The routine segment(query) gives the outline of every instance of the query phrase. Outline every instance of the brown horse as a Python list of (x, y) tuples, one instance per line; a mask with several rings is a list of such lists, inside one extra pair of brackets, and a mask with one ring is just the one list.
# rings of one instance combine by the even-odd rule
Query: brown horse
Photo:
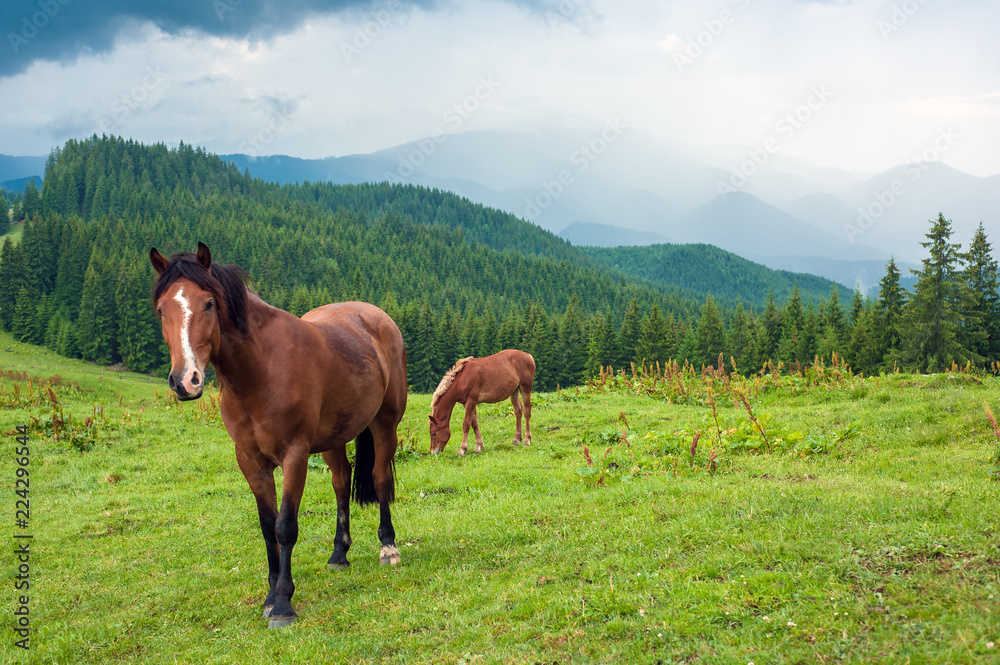
[(465, 408), (463, 424), (463, 438), (459, 454), (464, 455), (467, 451), (470, 425), (474, 431), (476, 444), (474, 452), (482, 452), (483, 446), (476, 410), (477, 403), (495, 403), (510, 398), (516, 419), (516, 445), (521, 443), (522, 398), (525, 423), (525, 446), (531, 443), (530, 422), (531, 408), (530, 399), (535, 369), (535, 361), (530, 354), (514, 349), (509, 349), (484, 358), (469, 357), (459, 360), (445, 375), (433, 395), (429, 423), (431, 443), (430, 453), (442, 452), (450, 437), (450, 420), (455, 403), (462, 403)]
[[(221, 389), (220, 409), (224, 425), (234, 442), (237, 461), (254, 495), (267, 554), (269, 591), (264, 602), (264, 615), (273, 629), (293, 623), (291, 557), (298, 535), (298, 511), (305, 484), (309, 455), (320, 452), (330, 469), (337, 502), (336, 544), (327, 565), (335, 568), (349, 565), (346, 555), (351, 543), (349, 524), (349, 498), (361, 505), (378, 502), (380, 509), (381, 564), (395, 564), (400, 561), (388, 504), (394, 499), (394, 456), (397, 446), (397, 427), (405, 410), (407, 395), (405, 350), (399, 328), (381, 309), (365, 303), (351, 302), (321, 306), (299, 318), (271, 306), (246, 287), (247, 274), (237, 267), (213, 264), (209, 249), (199, 242), (197, 253), (179, 253), (166, 260), (154, 247), (149, 258), (159, 276), (153, 287), (153, 301), (171, 357), (170, 386), (181, 400), (197, 399), (202, 393), (206, 364), (213, 363)], [(283, 468), (282, 499), (277, 511), (274, 468)], [(345, 444), (356, 438), (354, 484)]]

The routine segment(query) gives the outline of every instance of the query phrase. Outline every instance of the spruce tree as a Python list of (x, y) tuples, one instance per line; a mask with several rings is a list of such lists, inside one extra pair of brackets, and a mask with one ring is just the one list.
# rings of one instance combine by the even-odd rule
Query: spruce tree
[(770, 359), (777, 362), (778, 356), (778, 347), (780, 342), (782, 329), (781, 316), (775, 298), (773, 290), (769, 290), (766, 301), (765, 310), (761, 318), (760, 322), (763, 327), (758, 338), (758, 351), (761, 363)]
[(312, 309), (312, 296), (308, 287), (304, 284), (300, 283), (293, 291), (291, 298), (289, 302), (288, 311), (295, 316), (300, 317)]
[(148, 373), (167, 360), (167, 355), (161, 347), (161, 334), (148, 299), (148, 286), (151, 281), (148, 269), (143, 263), (135, 262), (128, 269), (120, 272), (115, 297), (117, 319), (117, 344), (122, 363), (131, 370), (142, 373)]
[(37, 310), (37, 293), (22, 284), (17, 293), (11, 325), (11, 331), (15, 339), (22, 342), (33, 343), (34, 324)]
[(458, 355), (461, 357), (473, 356), (480, 357), (479, 350), (482, 344), (483, 328), (480, 317), (469, 311), (462, 327), (462, 336), (459, 345)]
[(966, 317), (967, 321), (963, 336), (974, 352), (989, 362), (1000, 360), (1000, 303), (998, 297), (998, 263), (993, 257), (993, 251), (981, 222), (964, 257), (966, 265), (963, 276), (971, 292), (971, 303)]
[(638, 348), (641, 321), (637, 301), (634, 297), (628, 305), (625, 312), (619, 335), (619, 348), (614, 365), (623, 368), (627, 368), (639, 359)]
[(558, 382), (563, 386), (578, 385), (586, 380), (587, 358), (587, 338), (582, 317), (579, 308), (579, 297), (574, 294), (570, 300), (560, 322), (556, 356), (559, 363)]
[(26, 185), (20, 208), (22, 218), (26, 219), (30, 219), (37, 215), (40, 215), (42, 210), (40, 193), (33, 178)]
[(697, 338), (697, 357), (694, 364), (699, 365), (714, 366), (718, 364), (718, 358), (725, 348), (725, 328), (713, 298), (709, 295), (702, 306), (701, 313), (697, 326), (696, 334)]
[(499, 330), (497, 319), (491, 308), (486, 313), (482, 320), (482, 328), (479, 340), (478, 345), (472, 353), (478, 357), (484, 357), (498, 352), (502, 350), (497, 341)]
[(435, 373), (441, 378), (448, 371), (461, 356), (459, 348), (461, 334), (458, 315), (449, 302), (436, 313), (437, 316), (434, 341), (435, 349), (432, 364)]
[(24, 286), (23, 269), (21, 262), (20, 245), (15, 246), (10, 237), (5, 237), (0, 252), (0, 327), (4, 330), (11, 330), (20, 288)]
[(864, 307), (854, 318), (846, 355), (853, 370), (867, 374), (871, 374), (877, 371), (882, 362), (882, 354), (877, 339), (876, 321), (878, 312), (872, 307)]
[(443, 375), (436, 375), (433, 368), (434, 328), (432, 312), (428, 303), (424, 302), (418, 309), (414, 306), (406, 318), (409, 343), (407, 345), (407, 366), (408, 382), (412, 387), (414, 391), (424, 393), (433, 391)]
[(643, 319), (640, 326), (640, 332), (636, 350), (636, 357), (639, 361), (647, 366), (655, 366), (658, 362), (662, 368), (670, 358), (668, 345), (670, 332), (666, 321), (661, 314), (658, 305), (654, 304), (650, 312)]
[(0, 237), (9, 231), (10, 223), (9, 209), (10, 207), (4, 193), (4, 189), (0, 189)]
[(727, 361), (734, 361), (737, 369), (743, 373), (754, 369), (757, 363), (756, 352), (756, 328), (751, 315), (746, 312), (741, 300), (737, 305), (731, 321), (729, 331), (726, 337), (725, 352)]
[(821, 320), (819, 338), (817, 346), (818, 355), (826, 359), (831, 358), (834, 352), (843, 355), (848, 339), (848, 329), (840, 302), (838, 289), (835, 284), (832, 290), (829, 299), (825, 304), (825, 308), (821, 307)]
[(781, 332), (778, 344), (777, 358), (787, 364), (795, 361), (808, 362), (809, 359), (801, 357), (804, 346), (806, 318), (797, 284), (789, 298), (781, 315)]
[(82, 358), (102, 364), (111, 364), (117, 360), (117, 323), (115, 292), (116, 283), (101, 253), (96, 251), (91, 257), (83, 282), (77, 328)]
[(617, 338), (611, 313), (610, 311), (597, 314), (591, 319), (588, 343), (587, 376), (595, 376), (602, 370), (610, 366), (614, 369), (621, 369), (613, 367), (617, 351)]
[(926, 235), (928, 242), (920, 243), (930, 254), (922, 263), (922, 270), (911, 271), (918, 277), (912, 298), (904, 307), (900, 325), (902, 344), (897, 356), (905, 366), (917, 368), (921, 371), (938, 372), (946, 370), (953, 362), (961, 364), (968, 360), (976, 360), (980, 358), (973, 350), (963, 346), (962, 327), (971, 323), (968, 316), (972, 303), (972, 294), (962, 275), (960, 263), (961, 258), (960, 245), (949, 242), (952, 232), (951, 221), (939, 214), (938, 219), (931, 222), (931, 229)]
[(532, 355), (536, 363), (535, 385), (538, 390), (545, 391), (555, 389), (559, 378), (559, 362), (555, 350), (558, 331), (553, 329), (554, 324), (540, 307), (534, 304), (528, 304), (524, 316), (524, 331), (522, 340), (518, 348)]
[(874, 332), (874, 339), (882, 355), (882, 362), (886, 363), (890, 355), (894, 354), (900, 348), (901, 340), (899, 328), (904, 306), (906, 302), (906, 291), (900, 286), (900, 272), (891, 257), (886, 267), (886, 273), (879, 283), (879, 292), (876, 311), (873, 318)]

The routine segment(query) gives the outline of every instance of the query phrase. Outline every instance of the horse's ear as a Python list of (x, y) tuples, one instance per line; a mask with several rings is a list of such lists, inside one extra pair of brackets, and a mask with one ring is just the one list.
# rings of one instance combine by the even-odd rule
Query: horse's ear
[(206, 270), (210, 270), (211, 264), (212, 262), (211, 253), (208, 247), (199, 241), (196, 256), (198, 261)]
[(149, 255), (150, 261), (155, 271), (160, 275), (165, 269), (168, 262), (154, 246), (150, 251)]

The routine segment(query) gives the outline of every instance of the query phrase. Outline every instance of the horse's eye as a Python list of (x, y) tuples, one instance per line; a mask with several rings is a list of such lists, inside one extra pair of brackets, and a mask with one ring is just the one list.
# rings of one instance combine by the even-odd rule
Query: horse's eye
[(205, 307), (205, 311), (212, 311), (214, 307), (214, 301), (210, 300), (206, 303)]
[(157, 307), (156, 310), (156, 314), (158, 318), (162, 318), (162, 313), (161, 308)]

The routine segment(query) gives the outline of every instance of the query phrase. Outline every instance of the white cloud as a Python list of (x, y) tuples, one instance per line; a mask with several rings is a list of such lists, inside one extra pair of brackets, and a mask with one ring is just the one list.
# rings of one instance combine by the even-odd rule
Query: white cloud
[[(886, 40), (876, 25), (893, 11), (891, 2), (828, 3), (770, 0), (668, 3), (594, 2), (564, 22), (507, 2), (466, 0), (426, 9), (407, 7), (388, 13), (382, 5), (313, 19), (292, 33), (258, 43), (188, 32), (170, 36), (149, 25), (131, 27), (112, 51), (63, 63), (37, 62), (21, 75), (0, 79), (0, 153), (41, 154), (71, 138), (89, 135), (111, 118), (111, 130), (143, 141), (192, 142), (222, 153), (239, 151), (254, 139), (262, 152), (314, 157), (373, 151), (422, 137), (437, 128), (452, 129), (444, 114), (474, 93), (481, 77), (492, 77), (501, 84), (460, 125), (460, 130), (551, 125), (581, 118), (597, 121), (620, 115), (638, 129), (692, 144), (760, 145), (785, 114), (801, 105), (811, 86), (825, 84), (835, 95), (782, 149), (784, 154), (852, 170), (877, 171), (904, 161), (942, 126), (954, 126), (966, 139), (948, 153), (946, 161), (977, 176), (1000, 172), (1000, 56), (991, 34), (1000, 12), (993, 2), (926, 3)], [(693, 42), (704, 46), (690, 65), (680, 70), (674, 58)], [(162, 74), (150, 87), (150, 71)]]

